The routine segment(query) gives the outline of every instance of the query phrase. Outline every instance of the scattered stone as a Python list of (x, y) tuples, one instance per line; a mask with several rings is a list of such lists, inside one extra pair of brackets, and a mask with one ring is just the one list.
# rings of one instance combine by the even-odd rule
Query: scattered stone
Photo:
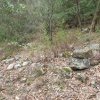
[(8, 43), (9, 47), (11, 45), (18, 45), (18, 42), (12, 42)]
[(82, 49), (75, 49), (73, 52), (72, 58), (73, 57), (74, 58), (83, 59), (90, 58), (92, 55), (92, 50), (90, 50), (90, 49), (86, 47)]
[(100, 62), (100, 60), (92, 59), (90, 61), (90, 65), (93, 66), (98, 65)]
[(19, 61), (21, 57), (20, 57), (16, 55), (15, 58), (16, 62), (18, 59)]
[(20, 82), (23, 83), (25, 83), (27, 80), (27, 78), (22, 78)]
[(27, 43), (26, 46), (31, 47), (32, 47), (32, 43)]
[(6, 59), (2, 61), (7, 64), (8, 64), (14, 61), (16, 59), (13, 58), (9, 58), (11, 59)]
[(21, 68), (21, 64), (15, 64), (14, 69), (16, 69)]
[(100, 50), (100, 44), (91, 44), (89, 45), (90, 49), (95, 50)]
[(90, 64), (93, 66), (98, 65), (100, 62), (100, 54), (95, 54), (90, 60)]
[(23, 62), (22, 66), (26, 66), (30, 63), (27, 61), (25, 62)]
[(82, 59), (72, 58), (71, 61), (71, 68), (74, 70), (81, 70), (86, 69), (90, 67), (90, 61), (87, 59)]
[(78, 74), (76, 78), (77, 79), (83, 83), (87, 83), (88, 77), (87, 77), (84, 75)]
[(36, 63), (33, 63), (29, 66), (33, 67), (36, 67)]
[(99, 56), (100, 52), (100, 44), (92, 44), (88, 47), (92, 50), (93, 56), (96, 56), (98, 54)]
[(14, 68), (15, 64), (16, 63), (14, 63), (10, 64), (7, 68), (7, 70), (12, 70)]
[(15, 100), (19, 100), (21, 99), (17, 96), (16, 95)]

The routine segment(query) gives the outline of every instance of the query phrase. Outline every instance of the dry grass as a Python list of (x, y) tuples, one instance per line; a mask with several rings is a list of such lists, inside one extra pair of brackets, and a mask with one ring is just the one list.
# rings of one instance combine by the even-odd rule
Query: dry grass
[[(34, 35), (33, 36), (28, 36), (27, 41), (25, 40), (27, 39), (24, 40), (26, 44), (29, 39), (29, 43), (31, 40), (31, 46), (26, 47), (28, 48), (28, 52), (30, 52), (31, 57), (34, 56), (34, 52), (36, 55), (36, 52), (39, 53), (39, 51), (41, 56), (41, 50), (43, 54), (44, 52), (45, 57), (49, 57), (50, 58), (55, 57), (59, 57), (62, 52), (63, 57), (69, 57), (71, 53), (71, 50), (73, 50), (73, 47), (77, 46), (81, 45), (79, 46), (87, 45), (89, 42), (90, 39), (91, 43), (93, 42), (98, 43), (100, 40), (100, 36), (99, 32), (95, 33), (94, 33), (90, 35), (87, 33), (83, 33), (78, 30), (80, 29), (76, 29), (64, 30), (60, 29), (59, 31), (54, 34), (52, 44), (49, 40), (48, 36), (45, 35), (47, 34), (43, 34), (37, 33), (37, 35), (32, 34)], [(4, 59), (10, 56), (14, 55), (22, 50), (21, 49), (21, 48), (18, 43), (18, 45), (7, 45), (7, 43), (0, 43), (0, 48), (1, 48), (3, 52), (0, 53), (1, 55), (0, 59)], [(28, 38), (30, 37), (30, 39)], [(21, 40), (23, 41), (23, 39)]]

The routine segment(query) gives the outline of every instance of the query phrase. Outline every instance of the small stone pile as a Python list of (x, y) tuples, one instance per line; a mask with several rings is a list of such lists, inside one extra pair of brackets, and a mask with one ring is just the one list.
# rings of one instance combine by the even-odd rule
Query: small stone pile
[(2, 64), (7, 66), (7, 70), (17, 69), (23, 67), (27, 66), (31, 64), (31, 61), (30, 61), (26, 59), (27, 60), (22, 60), (21, 58), (16, 56), (16, 57), (11, 58), (3, 60), (2, 63)]
[(72, 69), (76, 70), (80, 70), (90, 68), (92, 66), (98, 65), (100, 62), (100, 44), (92, 44), (83, 48), (79, 48), (74, 50), (71, 58), (71, 63), (70, 64)]

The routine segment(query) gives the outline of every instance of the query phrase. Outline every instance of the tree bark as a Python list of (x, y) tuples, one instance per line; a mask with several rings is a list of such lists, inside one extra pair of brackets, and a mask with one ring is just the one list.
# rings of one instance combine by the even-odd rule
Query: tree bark
[(92, 0), (94, 4), (95, 8), (96, 6), (96, 0)]
[(80, 29), (82, 30), (82, 25), (80, 13), (80, 9), (79, 0), (75, 0), (77, 8), (76, 6), (77, 14), (77, 16)]
[(91, 24), (90, 30), (90, 34), (91, 32), (95, 32), (96, 25), (97, 23), (98, 15), (100, 8), (99, 10), (100, 4), (100, 0), (98, 0), (95, 13), (94, 12), (94, 16)]
[(48, 19), (47, 17), (48, 21), (47, 20), (48, 24), (48, 27), (47, 32), (50, 37), (49, 38), (51, 42), (53, 39), (52, 27), (53, 21), (53, 1), (52, 0), (48, 0)]

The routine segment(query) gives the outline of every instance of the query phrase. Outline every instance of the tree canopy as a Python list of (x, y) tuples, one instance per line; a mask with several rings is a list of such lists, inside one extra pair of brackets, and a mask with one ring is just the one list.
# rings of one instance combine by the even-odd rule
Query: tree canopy
[[(9, 36), (13, 35), (13, 37), (19, 35), (33, 33), (43, 31), (45, 30), (47, 34), (49, 34), (52, 38), (52, 32), (54, 32), (56, 28), (68, 28), (79, 27), (83, 27), (87, 25), (91, 25), (98, 3), (100, 0), (27, 0), (0, 0), (0, 36), (1, 36), (0, 40), (8, 40), (12, 37)], [(97, 19), (96, 24), (100, 24), (100, 5), (98, 6)]]

